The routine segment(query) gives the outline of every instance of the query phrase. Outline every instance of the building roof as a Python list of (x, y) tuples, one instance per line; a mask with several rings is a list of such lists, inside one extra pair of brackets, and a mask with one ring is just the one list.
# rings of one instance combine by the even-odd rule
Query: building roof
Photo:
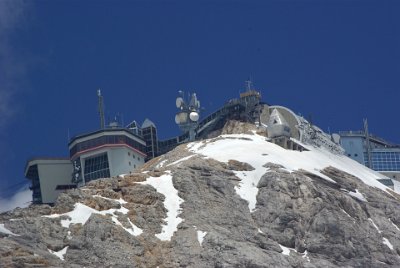
[(108, 134), (114, 132), (124, 132), (129, 135), (131, 135), (136, 138), (142, 141), (143, 141), (143, 138), (129, 130), (130, 129), (122, 128), (112, 128), (108, 129), (103, 129), (92, 132), (86, 133), (79, 135), (73, 137), (68, 144), (69, 148), (76, 140), (81, 139), (92, 136), (98, 134), (105, 133), (103, 134)]
[(156, 128), (155, 124), (150, 120), (147, 118), (146, 118), (143, 123), (142, 126), (142, 128), (152, 127)]
[(72, 164), (69, 158), (65, 157), (35, 157), (30, 159), (26, 162), (24, 175), (25, 175), (26, 178), (30, 168), (31, 167), (38, 164), (56, 164), (54, 163), (63, 164)]
[(137, 122), (134, 120), (125, 127), (127, 128), (137, 128), (138, 126)]
[[(383, 145), (388, 148), (400, 148), (400, 145), (389, 142), (373, 134), (369, 134), (369, 137), (371, 141), (382, 144)], [(365, 138), (365, 136), (366, 136), (364, 131), (340, 131), (339, 134), (342, 137), (358, 137)]]

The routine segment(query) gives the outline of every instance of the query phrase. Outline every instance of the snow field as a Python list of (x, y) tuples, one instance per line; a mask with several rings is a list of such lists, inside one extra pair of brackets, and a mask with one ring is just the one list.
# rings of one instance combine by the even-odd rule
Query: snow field
[[(218, 161), (227, 163), (230, 159), (248, 163), (256, 169), (252, 171), (240, 171), (235, 173), (241, 180), (239, 186), (234, 188), (238, 195), (249, 203), (249, 210), (254, 212), (256, 204), (256, 198), (258, 191), (257, 185), (261, 177), (268, 169), (262, 166), (269, 162), (280, 165), (290, 172), (296, 171), (301, 169), (323, 178), (332, 183), (337, 183), (327, 176), (321, 173), (321, 170), (331, 166), (344, 171), (359, 178), (367, 185), (386, 191), (388, 188), (376, 180), (384, 177), (384, 176), (363, 166), (347, 157), (342, 155), (335, 155), (326, 150), (301, 144), (310, 151), (303, 151), (303, 152), (287, 150), (279, 146), (269, 142), (264, 137), (259, 135), (236, 134), (230, 135), (221, 135), (222, 139), (218, 139), (212, 142), (196, 142), (190, 143), (187, 147), (189, 151), (203, 155), (208, 158), (212, 158)], [(349, 194), (363, 201), (367, 201), (357, 189), (357, 193), (349, 192)]]

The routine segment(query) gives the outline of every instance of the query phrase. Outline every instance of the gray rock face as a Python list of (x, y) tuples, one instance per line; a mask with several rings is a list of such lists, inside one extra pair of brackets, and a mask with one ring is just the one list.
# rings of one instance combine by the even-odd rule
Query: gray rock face
[[(335, 184), (301, 170), (290, 173), (277, 164), (264, 163), (268, 171), (259, 179), (256, 209), (251, 213), (247, 202), (238, 195), (235, 190), (240, 180), (234, 173), (240, 171), (250, 171), (254, 169), (250, 164), (232, 160), (224, 163), (191, 154), (184, 144), (168, 154), (150, 162), (138, 173), (119, 178), (112, 178), (93, 181), (86, 187), (66, 192), (59, 197), (55, 206), (35, 206), (6, 213), (0, 215), (0, 223), (16, 235), (0, 234), (0, 267), (253, 267), (400, 267), (400, 196), (395, 193), (390, 194), (364, 184), (360, 179), (334, 168), (327, 168), (322, 173), (334, 180)], [(165, 174), (171, 174), (173, 185), (182, 201), (179, 217), (184, 220), (178, 225), (170, 240), (161, 240), (155, 235), (162, 232), (164, 226), (170, 224), (165, 201), (171, 196), (161, 194), (152, 186), (141, 183), (151, 176), (163, 179)], [(84, 224), (74, 222), (68, 227), (62, 227), (62, 221), (74, 220), (72, 214), (55, 217), (44, 217), (53, 214), (64, 214), (73, 211), (77, 202), (94, 211)], [(63, 260), (49, 251), (59, 252), (66, 248)], [(356, 191), (360, 191), (366, 200), (357, 199)], [(132, 234), (133, 225), (143, 232)], [(187, 156), (186, 161), (175, 162)]]

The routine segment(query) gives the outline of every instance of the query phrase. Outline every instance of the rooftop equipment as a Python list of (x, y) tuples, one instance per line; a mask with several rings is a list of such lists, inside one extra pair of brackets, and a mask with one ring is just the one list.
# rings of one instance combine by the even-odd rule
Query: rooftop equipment
[(176, 107), (180, 110), (176, 113), (175, 120), (176, 123), (184, 133), (189, 133), (189, 141), (195, 140), (196, 134), (195, 129), (197, 128), (200, 115), (200, 103), (197, 98), (196, 93), (189, 94), (189, 101), (185, 101), (185, 96), (183, 91), (178, 91), (181, 96), (176, 99)]
[(274, 109), (271, 114), (270, 117), (267, 130), (268, 130), (268, 136), (269, 138), (282, 137), (280, 136), (290, 137), (291, 135), (291, 131), (289, 125), (284, 118), (277, 109)]

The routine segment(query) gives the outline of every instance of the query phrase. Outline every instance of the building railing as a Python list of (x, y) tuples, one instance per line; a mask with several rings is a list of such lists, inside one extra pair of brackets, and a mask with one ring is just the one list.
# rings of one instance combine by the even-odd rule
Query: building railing
[[(391, 143), (373, 134), (369, 134), (369, 138), (384, 145), (388, 148), (400, 148), (400, 145)], [(365, 132), (363, 131), (339, 131), (339, 135), (342, 136), (361, 136), (365, 137)]]

